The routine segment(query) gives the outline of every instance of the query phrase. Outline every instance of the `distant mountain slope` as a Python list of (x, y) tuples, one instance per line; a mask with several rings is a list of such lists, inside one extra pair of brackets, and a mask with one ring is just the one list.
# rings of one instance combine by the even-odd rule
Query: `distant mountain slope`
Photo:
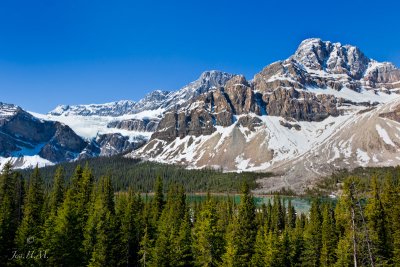
[[(67, 126), (58, 122), (47, 121), (38, 119), (17, 106), (8, 104), (0, 103), (0, 156), (4, 158), (26, 156), (31, 157), (32, 164), (35, 164), (35, 160), (39, 160), (42, 164), (48, 164), (51, 162), (57, 162), (73, 160), (88, 146), (87, 142), (77, 135)], [(25, 163), (20, 163), (22, 167)]]
[(77, 105), (60, 105), (48, 113), (48, 115), (59, 116), (96, 116), (117, 117), (125, 115), (131, 115), (145, 111), (156, 110), (166, 110), (180, 105), (193, 98), (214, 88), (222, 86), (235, 75), (213, 70), (203, 72), (197, 80), (192, 82), (176, 91), (166, 91), (156, 90), (146, 95), (144, 98), (137, 102), (126, 100), (101, 104)]

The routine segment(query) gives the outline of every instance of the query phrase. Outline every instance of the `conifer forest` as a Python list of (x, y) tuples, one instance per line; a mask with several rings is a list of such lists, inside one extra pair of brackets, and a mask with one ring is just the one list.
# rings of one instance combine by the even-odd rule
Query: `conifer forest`
[(240, 203), (235, 202), (231, 197), (218, 198), (209, 193), (204, 201), (188, 201), (186, 185), (158, 177), (150, 194), (144, 194), (132, 186), (116, 190), (110, 175), (96, 177), (90, 167), (77, 165), (70, 176), (62, 166), (53, 170), (51, 183), (46, 183), (40, 169), (36, 168), (27, 177), (6, 164), (2, 170), (0, 178), (0, 266), (193, 266), (396, 266), (400, 266), (400, 171), (394, 171), (381, 175), (372, 175), (366, 183), (363, 176), (346, 176), (341, 183), (341, 192), (337, 199), (313, 198), (309, 213), (304, 214), (297, 212), (291, 202), (277, 196), (270, 202), (259, 205), (255, 204), (248, 181), (243, 180), (240, 189)]

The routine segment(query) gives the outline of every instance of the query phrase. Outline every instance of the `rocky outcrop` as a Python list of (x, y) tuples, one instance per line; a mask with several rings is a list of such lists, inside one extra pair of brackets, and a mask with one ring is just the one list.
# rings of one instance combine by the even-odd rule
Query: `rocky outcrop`
[(243, 127), (247, 128), (252, 131), (255, 131), (256, 128), (262, 126), (262, 120), (257, 117), (256, 117), (248, 115), (244, 116), (240, 116), (236, 124), (237, 127)]
[(279, 88), (271, 93), (263, 96), (263, 100), (265, 101), (268, 115), (292, 118), (296, 120), (315, 121), (320, 121), (330, 116), (338, 116), (340, 113), (338, 107), (342, 104), (343, 100), (332, 95), (323, 95), (325, 94), (318, 95), (304, 91), (298, 91), (294, 89), (287, 89)]
[(383, 87), (387, 89), (393, 89), (400, 88), (400, 70), (396, 68), (393, 64), (385, 62), (383, 63), (371, 62), (370, 67), (366, 73), (363, 81), (365, 85), (370, 87), (375, 88)]
[(131, 142), (128, 137), (124, 136), (123, 135), (118, 133), (113, 133), (115, 134), (105, 134), (101, 135), (96, 138), (96, 142), (99, 147), (100, 147), (100, 151), (99, 156), (110, 156), (114, 155), (128, 152), (133, 150), (143, 145), (146, 141), (147, 140), (139, 140), (139, 139), (134, 142)]
[(234, 121), (234, 115), (246, 114), (252, 112), (261, 114), (261, 108), (258, 104), (254, 92), (247, 81), (243, 76), (235, 76), (227, 82), (225, 88), (221, 87), (204, 94), (188, 102), (181, 108), (172, 110), (164, 115), (159, 124), (157, 130), (151, 137), (154, 138), (171, 141), (178, 137), (184, 137), (187, 135), (192, 135), (196, 136), (203, 135), (209, 135), (216, 131), (215, 126), (230, 126)]
[(154, 132), (156, 129), (159, 122), (158, 120), (146, 119), (132, 119), (116, 121), (111, 121), (113, 122), (108, 123), (107, 127), (110, 128), (122, 129), (124, 130), (142, 132)]
[(386, 118), (392, 120), (393, 120), (400, 123), (400, 105), (398, 106), (396, 106), (392, 111), (379, 114), (379, 117)]

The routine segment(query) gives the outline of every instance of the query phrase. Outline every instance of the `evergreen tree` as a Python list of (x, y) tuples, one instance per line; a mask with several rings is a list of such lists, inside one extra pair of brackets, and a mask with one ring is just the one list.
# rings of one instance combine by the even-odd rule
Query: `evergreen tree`
[(329, 266), (333, 266), (336, 260), (335, 252), (337, 245), (337, 239), (335, 222), (333, 210), (329, 204), (323, 204), (322, 222), (321, 237), (322, 245), (320, 261), (320, 265), (325, 267)]
[(195, 265), (198, 266), (218, 266), (221, 260), (222, 253), (224, 248), (223, 231), (218, 225), (219, 220), (214, 200), (210, 199), (204, 204), (202, 209), (195, 223), (193, 231), (193, 250)]
[(24, 201), (23, 214), (23, 218), (17, 232), (16, 241), (19, 251), (28, 257), (20, 258), (20, 263), (24, 265), (34, 265), (36, 260), (37, 253), (46, 254), (40, 250), (41, 248), (41, 242), (42, 225), (44, 218), (43, 210), (44, 204), (44, 195), (43, 182), (37, 165), (29, 181), (29, 187)]
[(251, 262), (251, 266), (257, 267), (261, 267), (265, 266), (266, 249), (266, 242), (265, 233), (264, 231), (265, 227), (260, 227), (258, 231), (256, 236), (256, 240), (254, 246), (254, 253)]
[[(394, 266), (400, 266), (400, 205), (398, 202), (393, 206), (392, 213), (392, 218), (391, 222), (393, 231), (392, 237), (393, 235), (393, 262)], [(397, 185), (396, 192), (396, 196), (399, 197), (400, 195), (400, 185)]]
[(276, 231), (271, 231), (267, 234), (266, 239), (266, 250), (264, 262), (265, 262), (265, 266), (270, 267), (275, 267), (282, 266), (280, 251), (280, 246), (281, 246), (278, 232)]
[(319, 200), (314, 200), (311, 205), (310, 213), (310, 217), (308, 225), (306, 227), (304, 234), (305, 247), (302, 261), (304, 266), (320, 266), (320, 262), (322, 243), (321, 227), (322, 223), (322, 219)]
[(287, 224), (288, 228), (295, 228), (296, 222), (296, 214), (295, 209), (292, 205), (292, 203), (290, 199), (288, 203), (287, 220)]
[(144, 231), (143, 239), (141, 240), (140, 245), (140, 249), (139, 253), (141, 266), (147, 267), (145, 266), (150, 266), (151, 262), (151, 258), (150, 257), (152, 250), (152, 241), (149, 237), (148, 230), (147, 226)]
[(341, 267), (349, 267), (354, 266), (353, 264), (352, 245), (349, 236), (342, 236), (338, 242), (336, 253), (335, 252), (337, 259), (334, 265), (334, 266)]
[(272, 207), (271, 220), (271, 230), (274, 231), (281, 232), (284, 230), (285, 226), (285, 209), (280, 197), (278, 196), (276, 197), (274, 197), (274, 203)]
[(121, 220), (121, 229), (122, 249), (124, 256), (124, 265), (129, 266), (137, 266), (139, 262), (139, 254), (141, 238), (143, 234), (144, 229), (143, 216), (143, 203), (141, 198), (139, 194), (135, 195), (132, 189), (129, 189), (127, 196), (126, 201), (122, 201), (119, 198), (119, 203), (122, 207), (119, 207)]
[(192, 242), (192, 238), (190, 216), (188, 210), (186, 210), (180, 226), (179, 232), (177, 236), (173, 241), (173, 257), (175, 259), (171, 262), (177, 267), (182, 266), (193, 266), (193, 255), (191, 246)]
[[(237, 223), (236, 227), (232, 227), (232, 235), (228, 243), (228, 248), (225, 256), (224, 257), (225, 262), (229, 265), (230, 260), (227, 258), (232, 257), (234, 266), (244, 266), (250, 263), (254, 252), (254, 245), (256, 238), (257, 230), (257, 226), (255, 220), (255, 206), (254, 201), (249, 189), (248, 184), (244, 184), (242, 189), (241, 202), (238, 210)], [(231, 256), (230, 253), (234, 253)]]
[(296, 225), (291, 235), (291, 247), (292, 245), (291, 253), (292, 265), (295, 266), (301, 266), (301, 261), (302, 255), (304, 248), (304, 240), (303, 236), (304, 232), (304, 220), (305, 222), (304, 216), (300, 216), (296, 218)]
[(174, 258), (173, 251), (177, 249), (174, 242), (178, 236), (182, 218), (184, 218), (186, 210), (186, 195), (184, 194), (183, 187), (172, 185), (168, 192), (167, 201), (158, 222), (157, 233), (157, 237), (151, 257), (152, 265), (157, 266), (175, 266), (177, 258)]
[(62, 167), (57, 167), (54, 178), (53, 187), (47, 202), (48, 202), (47, 208), (48, 210), (44, 225), (42, 234), (43, 238), (41, 244), (42, 242), (42, 250), (46, 250), (52, 246), (54, 231), (55, 233), (55, 224), (57, 216), (57, 210), (61, 205), (64, 199), (64, 171)]
[(368, 221), (369, 237), (371, 238), (373, 249), (373, 254), (375, 263), (379, 264), (388, 263), (391, 257), (391, 246), (388, 221), (387, 222), (388, 217), (384, 209), (380, 196), (378, 183), (376, 175), (371, 178), (371, 197), (368, 201), (366, 208), (366, 214)]
[(10, 162), (7, 162), (2, 169), (0, 176), (0, 262), (4, 264), (11, 258), (15, 250), (14, 241), (18, 226), (21, 220), (22, 214), (23, 184), (22, 177), (18, 173), (14, 173)]
[(64, 187), (65, 179), (64, 174), (64, 170), (61, 166), (56, 169), (56, 170), (54, 178), (53, 187), (53, 188), (50, 195), (49, 203), (49, 207), (50, 213), (54, 213), (55, 214), (57, 209), (62, 203), (64, 199)]
[(87, 259), (89, 259), (89, 266), (117, 266), (119, 262), (117, 251), (119, 238), (117, 229), (119, 225), (115, 215), (114, 198), (114, 191), (109, 177), (102, 177), (99, 183), (94, 202), (86, 225), (84, 234), (85, 240), (83, 241), (84, 249)]
[(85, 262), (85, 256), (83, 246), (84, 234), (84, 228), (87, 222), (89, 208), (91, 207), (90, 202), (91, 191), (93, 187), (93, 177), (87, 165), (84, 170), (78, 165), (72, 178), (72, 183), (66, 193), (64, 201), (58, 211), (54, 224), (54, 232), (46, 247), (49, 249), (49, 255), (48, 264), (58, 266), (62, 265), (69, 266), (78, 266)]

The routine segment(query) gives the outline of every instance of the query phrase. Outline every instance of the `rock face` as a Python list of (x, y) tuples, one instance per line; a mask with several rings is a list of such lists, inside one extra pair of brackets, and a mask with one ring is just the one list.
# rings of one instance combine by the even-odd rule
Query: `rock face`
[(278, 116), (292, 118), (296, 120), (315, 121), (320, 121), (330, 116), (338, 116), (340, 113), (338, 107), (340, 107), (344, 100), (339, 98), (339, 99), (331, 95), (317, 95), (309, 92), (301, 91), (300, 92), (292, 88), (288, 89), (278, 88), (271, 93), (264, 95), (263, 99), (267, 108), (267, 113), (272, 116)]
[(225, 87), (220, 87), (201, 95), (186, 103), (181, 108), (173, 109), (166, 113), (159, 123), (157, 130), (152, 137), (168, 141), (171, 141), (177, 137), (183, 138), (188, 135), (200, 136), (201, 135), (209, 135), (216, 131), (215, 126), (229, 126), (233, 123), (235, 114), (243, 114), (251, 112), (261, 113), (261, 108), (257, 103), (254, 93), (249, 84), (243, 76), (235, 76), (227, 82)]
[(136, 140), (136, 142), (131, 142), (128, 137), (126, 137), (121, 134), (116, 133), (114, 134), (106, 134), (100, 135), (97, 139), (96, 137), (96, 142), (100, 148), (100, 151), (99, 156), (110, 156), (114, 155), (128, 152), (133, 150), (143, 145), (146, 141), (147, 140)]
[(156, 129), (159, 121), (157, 120), (145, 118), (143, 119), (132, 119), (116, 121), (113, 121), (107, 124), (108, 129), (109, 128), (114, 128), (121, 129), (129, 131), (146, 132), (154, 132)]

